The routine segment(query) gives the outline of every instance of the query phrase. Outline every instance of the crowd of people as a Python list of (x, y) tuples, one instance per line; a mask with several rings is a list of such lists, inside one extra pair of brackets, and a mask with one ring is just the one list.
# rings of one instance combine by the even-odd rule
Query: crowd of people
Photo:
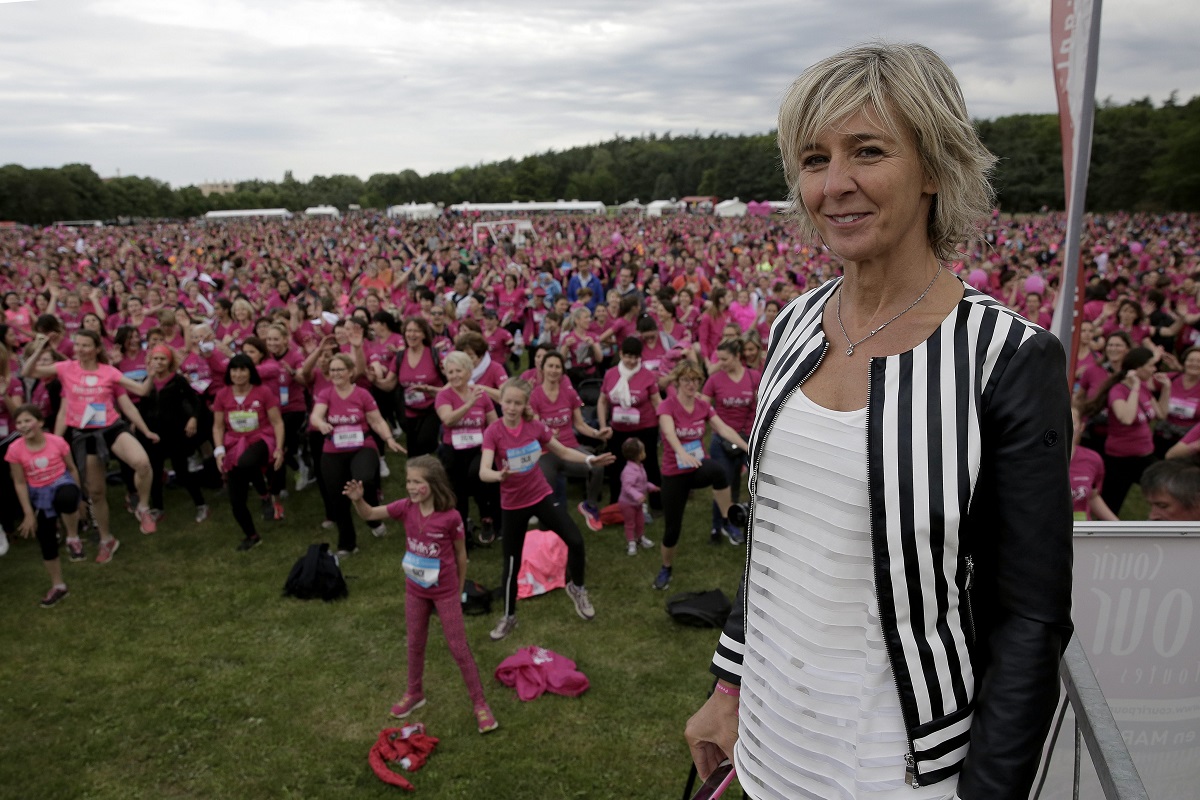
[[(580, 523), (598, 531), (606, 504), (622, 515), (628, 556), (655, 548), (646, 525), (663, 515), (659, 562), (646, 579), (657, 590), (670, 586), (676, 551), (685, 538), (742, 544), (744, 533), (727, 515), (745, 489), (745, 459), (772, 323), (792, 299), (841, 275), (839, 257), (802, 239), (784, 218), (543, 216), (526, 227), (447, 214), (433, 221), (398, 222), (367, 213), (339, 220), (197, 222), (79, 230), (61, 227), (0, 229), (0, 378), (5, 389), (0, 428), (10, 478), (0, 481), (0, 553), (8, 551), (7, 535), (37, 536), (51, 585), (40, 604), (51, 607), (69, 594), (58, 557), (63, 543), (70, 561), (87, 559), (86, 530), (98, 536), (94, 561), (106, 565), (121, 547), (107, 502), (110, 468), (121, 477), (126, 507), (143, 535), (186, 518), (205, 523), (213, 495), (223, 491), (241, 535), (237, 550), (253, 550), (305, 488), (314, 485), (341, 558), (358, 553), (358, 513), (372, 536), (385, 536), (388, 519), (401, 519), (415, 548), (412, 509), (387, 505), (380, 483), (405, 458), (434, 456), (455, 489), (453, 509), (472, 545), (503, 539), (504, 612), (490, 636), (501, 640), (515, 627), (516, 578), (525, 529), (532, 518), (567, 542), (568, 593), (583, 620), (596, 613), (584, 583), (586, 556)], [(1193, 219), (1186, 215), (1116, 214), (1089, 218), (1084, 256), (1088, 284), (1076, 370), (1077, 425), (1071, 477), (1078, 516), (1114, 520), (1130, 487), (1141, 480), (1154, 520), (1200, 517), (1200, 417), (1200, 257)], [(1057, 299), (1062, 216), (1054, 214), (1015, 219), (998, 214), (945, 265), (964, 282), (1044, 327)], [(712, 497), (708, 537), (683, 531), (684, 510), (695, 489)], [(567, 479), (579, 479), (581, 503), (568, 510)]]

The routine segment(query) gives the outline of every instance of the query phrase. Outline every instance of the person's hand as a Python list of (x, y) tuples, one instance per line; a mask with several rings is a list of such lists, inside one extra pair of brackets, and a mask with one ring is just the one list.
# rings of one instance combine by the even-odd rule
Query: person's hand
[(685, 452), (677, 455), (677, 460), (680, 467), (685, 468), (697, 468), (701, 466), (701, 462), (689, 453)]
[(511, 474), (509, 469), (507, 466), (499, 472), (498, 482), (503, 483)]
[(407, 449), (393, 438), (387, 442), (388, 449), (395, 453), (407, 454)]
[(222, 451), (222, 453), (214, 453), (214, 458), (218, 471), (219, 472), (223, 472), (223, 463), (225, 455)]
[(342, 494), (353, 502), (363, 499), (364, 494), (364, 490), (362, 482), (355, 480), (351, 480), (345, 484)]
[(314, 427), (323, 435), (327, 436), (334, 431), (334, 427), (326, 421), (314, 422)]
[(1154, 380), (1158, 385), (1160, 389), (1171, 386), (1171, 380), (1167, 374), (1162, 372), (1157, 372), (1154, 376)]
[(727, 758), (733, 760), (734, 746), (738, 737), (738, 697), (731, 697), (715, 690), (707, 701), (688, 721), (685, 728), (685, 736), (701, 781), (706, 780), (721, 762)]
[(372, 381), (377, 383), (382, 381), (386, 378), (387, 372), (387, 367), (381, 362), (376, 361), (369, 365), (372, 373)]
[(145, 438), (152, 443), (158, 444), (161, 440), (159, 435), (153, 431), (147, 431), (145, 434)]
[(597, 435), (595, 438), (605, 441), (610, 440), (613, 434), (612, 428), (608, 426), (603, 426), (596, 430)]
[(284, 459), (284, 452), (281, 447), (277, 447), (274, 453), (273, 465), (276, 470), (278, 470), (282, 467)]
[(190, 417), (185, 425), (184, 432), (186, 437), (194, 437), (197, 432), (198, 423), (195, 417)]
[(652, 493), (656, 493), (661, 491), (659, 486), (652, 484), (648, 484), (648, 491)]
[(1141, 382), (1135, 371), (1130, 370), (1122, 380), (1123, 384), (1130, 388), (1131, 392), (1135, 392), (1141, 387)]
[(360, 347), (363, 343), (363, 330), (356, 324), (351, 324), (346, 326), (347, 335), (349, 343), (352, 347)]
[(591, 464), (594, 467), (605, 467), (615, 462), (616, 458), (615, 454), (608, 452), (607, 452), (593, 456)]
[(25, 515), (18, 527), (18, 532), (22, 538), (30, 538), (36, 531), (36, 517), (32, 515)]

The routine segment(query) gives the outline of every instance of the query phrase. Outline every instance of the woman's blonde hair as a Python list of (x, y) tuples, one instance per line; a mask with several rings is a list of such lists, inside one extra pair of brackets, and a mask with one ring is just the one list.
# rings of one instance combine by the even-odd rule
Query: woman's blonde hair
[(455, 365), (464, 370), (470, 375), (474, 368), (474, 362), (468, 354), (459, 350), (455, 350), (447, 354), (443, 359), (443, 367)]
[(500, 388), (500, 396), (502, 400), (505, 394), (510, 390), (514, 390), (522, 392), (525, 395), (526, 405), (523, 412), (523, 418), (527, 420), (533, 419), (534, 413), (532, 408), (528, 403), (531, 394), (532, 388), (530, 383), (519, 378), (510, 378), (503, 383)]
[(947, 64), (933, 51), (923, 45), (874, 42), (853, 47), (810, 66), (790, 86), (781, 105), (778, 121), (778, 138), (791, 205), (805, 239), (819, 241), (819, 235), (800, 197), (799, 182), (804, 150), (826, 130), (869, 106), (894, 135), (911, 136), (924, 171), (937, 187), (928, 220), (928, 240), (939, 260), (956, 259), (955, 244), (975, 236), (975, 224), (990, 213), (995, 195), (987, 177), (997, 160), (983, 145), (967, 113), (960, 86)]

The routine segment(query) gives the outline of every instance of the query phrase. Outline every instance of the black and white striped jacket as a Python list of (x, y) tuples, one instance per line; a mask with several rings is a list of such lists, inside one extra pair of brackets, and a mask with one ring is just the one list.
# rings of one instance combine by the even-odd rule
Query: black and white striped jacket
[[(867, 412), (868, 497), (879, 613), (909, 739), (908, 780), (913, 786), (934, 783), (961, 771), (958, 792), (963, 798), (1026, 798), (1058, 695), (1057, 666), (1072, 631), (1070, 616), (1072, 517), (1068, 473), (1072, 432), (1064, 352), (1057, 339), (987, 296), (965, 286), (964, 297), (928, 339), (909, 352), (870, 359)], [(828, 346), (821, 322), (823, 308), (841, 281), (831, 281), (789, 303), (774, 324), (751, 437), (750, 496), (755, 500), (758, 464), (781, 406), (819, 365)], [(720, 678), (740, 684), (748, 615), (763, 585), (752, 564), (753, 508), (739, 605), (722, 634), (710, 670)]]

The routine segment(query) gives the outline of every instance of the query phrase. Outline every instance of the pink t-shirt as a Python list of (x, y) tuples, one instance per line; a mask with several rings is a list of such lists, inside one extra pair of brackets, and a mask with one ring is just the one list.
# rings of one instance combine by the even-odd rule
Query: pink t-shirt
[[(482, 446), (487, 414), (495, 409), (488, 395), (481, 393), (464, 416), (451, 426), (442, 424), (442, 442), (455, 449), (464, 450)], [(456, 411), (466, 403), (452, 387), (446, 387), (437, 394), (435, 400), (436, 407), (447, 405)]]
[[(691, 411), (687, 411), (676, 395), (665, 399), (659, 406), (659, 417), (670, 416), (674, 422), (676, 435), (686, 451), (699, 461), (705, 458), (702, 439), (706, 431), (707, 421), (715, 415), (712, 406), (697, 396)], [(667, 476), (686, 474), (696, 468), (684, 468), (679, 465), (677, 454), (667, 441), (666, 437), (662, 434), (663, 452), (662, 475)]]
[[(10, 376), (8, 384), (4, 389), (4, 396), (14, 398), (18, 405), (25, 402), (25, 393), (24, 386), (20, 378), (14, 374)], [(0, 437), (6, 436), (16, 428), (9, 412), (7, 403), (0, 401)]]
[(194, 353), (188, 353), (181, 363), (179, 369), (194, 390), (199, 394), (204, 394), (214, 382), (214, 375), (208, 360)]
[(302, 367), (305, 359), (298, 348), (290, 348), (281, 356), (271, 356), (268, 360), (273, 363), (286, 365), (287, 368), (280, 368), (277, 380), (277, 386), (282, 413), (305, 412), (307, 407), (305, 395), (303, 386), (296, 382), (294, 376)]
[(640, 369), (629, 379), (629, 383), (632, 406), (622, 408), (612, 397), (611, 393), (620, 378), (618, 367), (613, 367), (606, 372), (601, 387), (609, 402), (609, 423), (614, 431), (627, 432), (656, 427), (658, 423), (657, 416), (653, 401), (659, 390), (656, 376), (650, 371), (644, 368)]
[(435, 364), (433, 352), (430, 348), (424, 347), (415, 366), (410, 365), (408, 351), (403, 351), (398, 356), (398, 381), (404, 396), (405, 413), (407, 417), (414, 417), (434, 407), (434, 396), (412, 388), (417, 385), (442, 386), (444, 382)]
[(213, 403), (213, 412), (225, 414), (225, 446), (229, 447), (237, 441), (244, 438), (256, 440), (265, 432), (273, 430), (268, 417), (268, 410), (279, 406), (277, 395), (263, 385), (252, 386), (248, 394), (241, 398), (235, 398), (232, 387), (226, 386), (219, 391)]
[(513, 337), (506, 328), (498, 327), (490, 333), (484, 333), (483, 335), (488, 344), (489, 352), (494, 363), (502, 363), (506, 361), (510, 355)]
[(1168, 423), (1175, 426), (1186, 427), (1193, 425), (1200, 420), (1197, 412), (1200, 405), (1200, 381), (1190, 388), (1185, 388), (1182, 373), (1171, 382), (1171, 391), (1168, 403)]
[(711, 374), (704, 385), (702, 393), (711, 399), (719, 418), (745, 438), (748, 433), (755, 414), (757, 389), (762, 376), (757, 370), (743, 369), (743, 374), (740, 380), (735, 382), (728, 373), (718, 370)]
[(498, 389), (508, 380), (509, 376), (505, 368), (498, 362), (493, 360), (478, 380), (473, 381), (475, 384), (480, 386)]
[(1090, 520), (1089, 501), (1092, 493), (1101, 491), (1104, 478), (1104, 465), (1102, 457), (1096, 452), (1085, 447), (1077, 446), (1071, 460), (1069, 469), (1074, 518), (1078, 520)]
[[(457, 510), (435, 511), (424, 517), (418, 504), (406, 498), (391, 502), (386, 506), (389, 516), (404, 525), (407, 545), (404, 565), (406, 576), (406, 590), (425, 597), (437, 597), (458, 592), (458, 574), (454, 542), (465, 538), (463, 520)], [(432, 562), (436, 562), (437, 568), (436, 580), (431, 582), (429, 568)], [(422, 571), (417, 573), (413, 567), (419, 567)]]
[(483, 449), (494, 451), (493, 470), (510, 469), (509, 475), (500, 485), (501, 508), (506, 510), (519, 509), (534, 505), (553, 492), (537, 465), (537, 461), (553, 436), (548, 427), (540, 421), (524, 421), (514, 430), (508, 429), (501, 418), (487, 427), (484, 434)]
[(548, 396), (541, 385), (535, 386), (530, 397), (530, 405), (536, 415), (552, 432), (555, 438), (562, 444), (570, 448), (577, 448), (578, 444), (573, 425), (573, 411), (582, 407), (582, 401), (569, 383), (564, 379), (560, 382), (557, 399), (552, 401)]
[(1144, 384), (1139, 387), (1139, 397), (1137, 414), (1132, 424), (1125, 424), (1119, 421), (1113, 410), (1114, 403), (1129, 398), (1131, 389), (1123, 383), (1118, 383), (1109, 390), (1108, 399), (1108, 431), (1105, 443), (1105, 454), (1114, 457), (1144, 456), (1151, 454), (1154, 450), (1150, 421), (1156, 417), (1151, 392)]
[(24, 469), (27, 485), (36, 488), (51, 485), (67, 472), (65, 457), (70, 453), (70, 448), (64, 439), (51, 433), (44, 433), (45, 443), (42, 449), (35, 451), (30, 450), (24, 437), (18, 438), (11, 443), (5, 456), (6, 462), (19, 465)]
[(73, 361), (56, 362), (54, 366), (62, 387), (62, 396), (66, 405), (65, 420), (68, 427), (99, 429), (115, 424), (119, 419), (113, 402), (123, 375), (116, 368), (106, 364), (97, 364), (95, 370), (85, 371), (78, 361)]
[(369, 412), (378, 410), (377, 404), (370, 392), (352, 383), (351, 393), (343, 399), (333, 385), (326, 386), (315, 398), (315, 402), (326, 406), (326, 421), (333, 426), (333, 432), (326, 437), (323, 448), (323, 453), (336, 453), (356, 450), (365, 447), (376, 449), (376, 443), (370, 432), (367, 416)]

